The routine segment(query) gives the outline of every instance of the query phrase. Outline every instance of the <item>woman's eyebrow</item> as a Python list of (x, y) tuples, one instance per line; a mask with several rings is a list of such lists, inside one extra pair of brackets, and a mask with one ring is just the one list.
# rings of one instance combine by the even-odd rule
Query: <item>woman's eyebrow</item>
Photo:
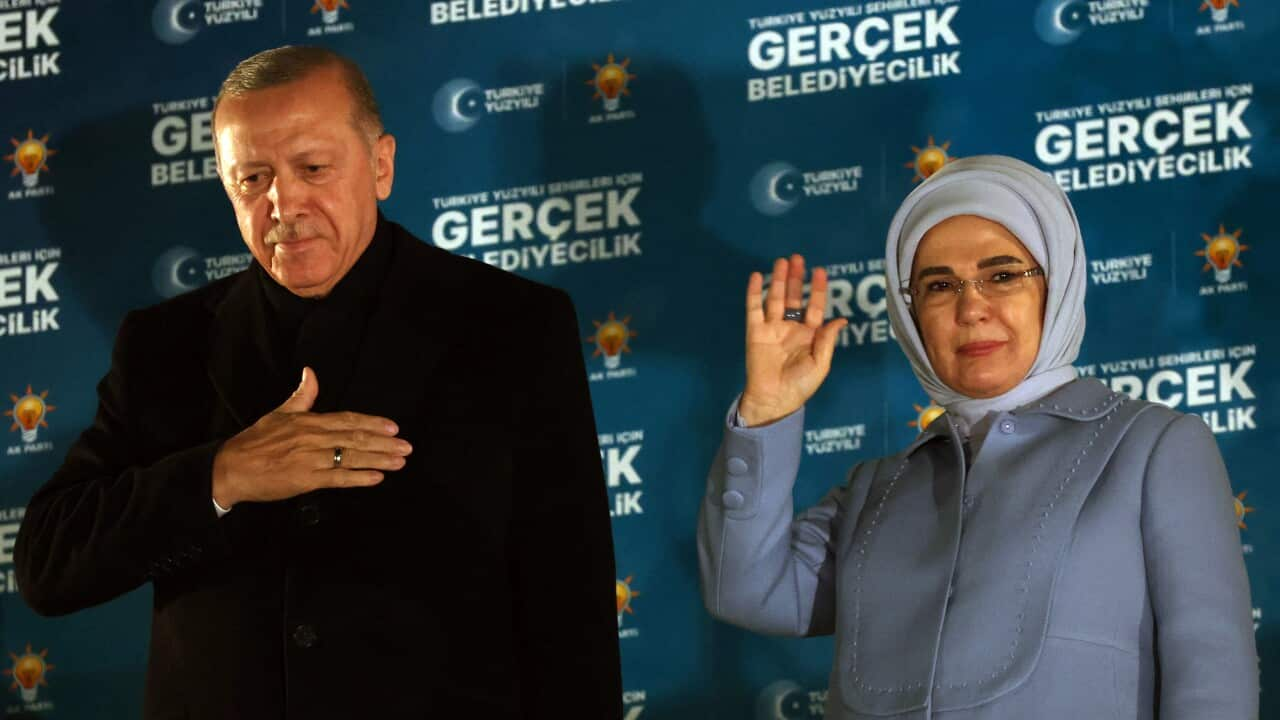
[(917, 279), (929, 275), (953, 275), (955, 274), (952, 268), (948, 266), (933, 266), (924, 268), (916, 275)]
[(981, 260), (977, 265), (977, 269), (982, 269), (995, 266), (1015, 264), (1023, 264), (1022, 260), (1012, 256), (1002, 255), (988, 258)]

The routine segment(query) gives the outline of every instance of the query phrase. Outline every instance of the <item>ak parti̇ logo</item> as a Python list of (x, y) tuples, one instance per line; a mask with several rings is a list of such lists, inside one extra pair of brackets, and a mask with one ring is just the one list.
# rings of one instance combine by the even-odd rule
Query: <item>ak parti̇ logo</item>
[(592, 63), (593, 75), (585, 84), (595, 89), (592, 99), (601, 99), (605, 111), (618, 111), (622, 97), (632, 95), (629, 88), (631, 81), (637, 77), (629, 72), (630, 58), (617, 62), (613, 53), (609, 53), (606, 62), (602, 64)]
[(932, 422), (945, 413), (945, 409), (936, 405), (931, 403), (927, 406), (923, 406), (913, 403), (913, 407), (916, 413), (916, 418), (908, 423), (909, 427), (917, 428), (920, 432), (924, 432)]
[(1231, 281), (1233, 267), (1245, 267), (1239, 258), (1241, 253), (1249, 249), (1249, 245), (1244, 245), (1239, 241), (1244, 229), (1238, 229), (1228, 234), (1224, 224), (1220, 224), (1217, 233), (1212, 236), (1206, 233), (1200, 234), (1206, 246), (1194, 254), (1204, 257), (1206, 261), (1202, 269), (1203, 273), (1213, 269), (1215, 280), (1219, 283), (1227, 283)]
[(615, 580), (615, 587), (618, 628), (622, 627), (624, 615), (629, 614), (634, 614), (631, 603), (640, 593), (632, 588), (633, 576), (628, 576), (625, 580)]
[(4, 416), (14, 418), (9, 431), (20, 430), (23, 442), (30, 443), (37, 442), (39, 428), (49, 428), (46, 418), (48, 413), (57, 410), (55, 406), (50, 405), (45, 401), (49, 393), (47, 389), (38, 394), (33, 391), (32, 386), (28, 385), (24, 395), (10, 394), (10, 399), (13, 404), (12, 408), (3, 412)]
[(1233, 506), (1238, 528), (1241, 529), (1248, 529), (1245, 520), (1245, 516), (1254, 512), (1256, 508), (1246, 505), (1245, 500), (1248, 491), (1246, 490), (1233, 497)]
[(605, 321), (592, 321), (597, 331), (592, 335), (586, 338), (586, 342), (593, 343), (597, 346), (591, 357), (598, 357), (603, 356), (606, 369), (615, 369), (620, 366), (622, 353), (631, 353), (629, 342), (631, 338), (636, 337), (637, 333), (629, 327), (630, 315), (618, 320), (614, 312), (610, 311)]
[(320, 13), (322, 21), (326, 24), (333, 24), (339, 21), (340, 9), (350, 9), (350, 6), (346, 0), (315, 0), (310, 10), (311, 14)]
[(1239, 0), (1203, 0), (1199, 7), (1199, 12), (1210, 11), (1211, 18), (1216, 23), (1223, 23), (1229, 20), (1230, 7), (1240, 8)]
[(940, 144), (935, 143), (934, 136), (930, 135), (924, 147), (911, 146), (911, 150), (914, 155), (914, 159), (906, 163), (904, 167), (914, 170), (913, 182), (920, 182), (927, 179), (947, 164), (957, 159), (948, 154), (951, 143), (950, 139)]
[(51, 172), (46, 161), (58, 151), (48, 148), (49, 133), (37, 138), (32, 130), (28, 129), (26, 139), (11, 138), (10, 141), (15, 151), (3, 156), (3, 160), (15, 163), (10, 176), (21, 175), (23, 186), (29, 188), (37, 187), (41, 171)]
[(9, 653), (12, 663), (11, 667), (2, 671), (4, 675), (11, 676), (13, 680), (10, 690), (18, 690), (23, 701), (27, 703), (33, 703), (37, 700), (39, 687), (48, 685), (46, 678), (49, 671), (56, 668), (47, 662), (48, 649), (44, 649), (37, 653), (33, 652), (29, 642), (22, 654)]

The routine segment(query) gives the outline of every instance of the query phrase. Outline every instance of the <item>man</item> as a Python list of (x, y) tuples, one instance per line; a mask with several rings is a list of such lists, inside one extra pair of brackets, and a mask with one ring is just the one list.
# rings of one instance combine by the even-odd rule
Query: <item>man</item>
[[(614, 570), (606, 498), (574, 312), (566, 294), (427, 246), (377, 212), (393, 188), (395, 139), (385, 133), (368, 83), (355, 64), (325, 49), (285, 47), (244, 60), (223, 83), (213, 119), (219, 173), (255, 263), (245, 272), (124, 318), (93, 424), (71, 448), (63, 465), (30, 502), (14, 553), (22, 595), (37, 612), (54, 616), (105, 602), (150, 580), (155, 588), (145, 711), (146, 718), (620, 718), (621, 698), (613, 586)], [(493, 352), (498, 341), (520, 354)]]

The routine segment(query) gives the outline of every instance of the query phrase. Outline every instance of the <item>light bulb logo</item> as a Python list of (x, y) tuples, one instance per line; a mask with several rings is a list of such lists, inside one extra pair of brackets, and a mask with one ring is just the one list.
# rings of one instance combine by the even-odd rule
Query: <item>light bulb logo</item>
[(1206, 10), (1210, 10), (1213, 21), (1219, 23), (1226, 22), (1229, 14), (1229, 9), (1231, 6), (1240, 7), (1239, 0), (1204, 0), (1200, 6), (1198, 12), (1202, 12)]
[(38, 654), (32, 652), (31, 644), (27, 643), (24, 654), (20, 655), (10, 652), (9, 654), (13, 662), (12, 668), (2, 670), (4, 674), (14, 677), (10, 688), (19, 690), (23, 701), (29, 703), (36, 702), (39, 686), (48, 686), (46, 675), (49, 671), (55, 669), (55, 666), (47, 663), (46, 658), (49, 650), (45, 649)]
[(634, 614), (631, 605), (632, 600), (641, 594), (630, 586), (634, 576), (629, 576), (624, 580), (615, 580), (615, 587), (618, 627), (621, 628), (624, 614)]
[(620, 96), (630, 96), (629, 82), (637, 77), (629, 73), (628, 68), (630, 61), (629, 56), (620, 63), (616, 63), (614, 55), (610, 53), (605, 64), (601, 65), (593, 63), (594, 76), (584, 84), (596, 88), (592, 99), (602, 98), (604, 109), (608, 111), (614, 111), (618, 109), (620, 102)]
[(54, 411), (57, 407), (46, 404), (45, 399), (48, 395), (48, 389), (37, 395), (33, 391), (31, 385), (28, 385), (25, 394), (21, 396), (10, 394), (10, 399), (14, 404), (12, 409), (4, 411), (4, 415), (14, 419), (10, 431), (21, 430), (21, 435), (23, 442), (29, 443), (37, 441), (39, 427), (49, 427), (45, 419), (48, 412)]
[(1213, 268), (1215, 280), (1219, 283), (1228, 283), (1231, 279), (1232, 267), (1244, 267), (1239, 258), (1240, 254), (1249, 249), (1249, 246), (1241, 244), (1239, 240), (1243, 230), (1238, 228), (1234, 233), (1226, 233), (1224, 224), (1220, 224), (1217, 234), (1213, 236), (1204, 233), (1200, 234), (1206, 245), (1204, 249), (1196, 251), (1196, 255), (1206, 258), (1206, 263), (1203, 267), (1202, 272)]
[(339, 18), (340, 9), (351, 9), (346, 0), (314, 0), (314, 3), (310, 10), (312, 14), (319, 12), (324, 23), (329, 24), (336, 23)]
[(1255, 512), (1255, 508), (1246, 505), (1244, 501), (1248, 491), (1244, 491), (1233, 497), (1234, 510), (1238, 528), (1241, 529), (1248, 529), (1244, 520), (1245, 515)]
[(904, 167), (914, 169), (915, 173), (912, 182), (919, 182), (929, 178), (946, 164), (957, 159), (948, 155), (948, 151), (950, 144), (949, 140), (939, 145), (935, 144), (934, 138), (931, 134), (926, 145), (923, 149), (911, 145), (911, 149), (915, 156), (913, 160), (904, 164)]
[(609, 369), (616, 369), (620, 365), (622, 353), (631, 353), (629, 342), (630, 338), (634, 337), (638, 334), (629, 328), (630, 316), (626, 316), (620, 320), (616, 318), (615, 313), (611, 311), (608, 315), (607, 320), (603, 322), (592, 320), (597, 332), (585, 340), (597, 344), (591, 357), (597, 357), (603, 355), (605, 367)]
[(930, 424), (945, 412), (945, 409), (936, 405), (931, 403), (926, 407), (913, 403), (913, 407), (917, 415), (916, 419), (908, 423), (908, 426), (918, 428), (919, 432), (924, 432)]
[(58, 152), (47, 147), (49, 134), (37, 139), (29, 128), (26, 139), (11, 138), (10, 142), (15, 149), (13, 153), (3, 156), (4, 161), (11, 161), (15, 164), (10, 176), (21, 174), (24, 187), (31, 188), (37, 185), (40, 171), (51, 172), (47, 164), (47, 159)]

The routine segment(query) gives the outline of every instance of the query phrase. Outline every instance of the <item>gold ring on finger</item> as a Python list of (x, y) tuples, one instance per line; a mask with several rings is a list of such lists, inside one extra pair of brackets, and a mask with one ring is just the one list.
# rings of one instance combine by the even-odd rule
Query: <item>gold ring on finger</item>
[(336, 468), (340, 466), (342, 462), (343, 458), (343, 452), (344, 452), (342, 447), (335, 447), (333, 454), (333, 466)]

